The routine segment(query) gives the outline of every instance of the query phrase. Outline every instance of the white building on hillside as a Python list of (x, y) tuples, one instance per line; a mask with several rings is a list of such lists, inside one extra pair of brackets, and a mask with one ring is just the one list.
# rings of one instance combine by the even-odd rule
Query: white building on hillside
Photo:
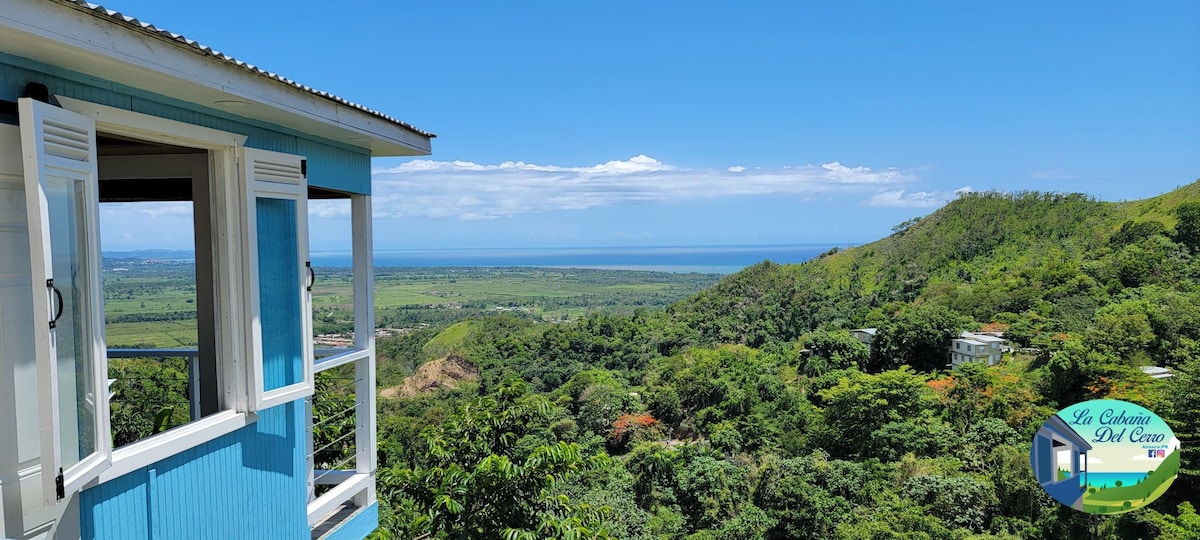
[(1007, 341), (1002, 338), (990, 335), (964, 332), (959, 337), (952, 340), (950, 345), (951, 365), (956, 366), (966, 362), (984, 362), (990, 366), (999, 363), (1002, 353), (1008, 349)]

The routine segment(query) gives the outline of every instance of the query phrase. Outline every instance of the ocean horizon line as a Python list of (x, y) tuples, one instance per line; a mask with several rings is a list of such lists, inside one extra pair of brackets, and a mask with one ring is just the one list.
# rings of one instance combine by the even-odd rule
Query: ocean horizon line
[[(550, 246), (499, 246), (433, 247), (407, 248), (383, 248), (374, 250), (374, 253), (413, 252), (470, 251), (516, 251), (520, 250), (539, 251), (614, 250), (688, 249), (763, 249), (767, 248), (852, 247), (862, 245), (869, 242), (796, 242), (787, 243), (740, 244), (736, 243), (714, 244), (674, 244), (626, 245)], [(194, 256), (195, 251), (191, 249), (172, 249), (147, 248), (143, 249), (125, 249), (103, 250), (102, 255), (106, 257), (121, 258), (117, 255), (173, 254), (180, 255), (186, 254)], [(312, 249), (309, 253), (352, 253), (350, 249)]]
[[(789, 244), (666, 245), (658, 246), (602, 246), (550, 248), (492, 247), (486, 248), (386, 249), (373, 251), (375, 267), (505, 267), (566, 268), (711, 273), (728, 274), (765, 260), (782, 264), (799, 263), (812, 259), (836, 247), (844, 247), (848, 244), (822, 243)], [(107, 251), (104, 256), (112, 260), (134, 259), (194, 260), (194, 252), (186, 250)], [(352, 265), (352, 250), (313, 250), (309, 257), (313, 265), (319, 267), (348, 267)]]

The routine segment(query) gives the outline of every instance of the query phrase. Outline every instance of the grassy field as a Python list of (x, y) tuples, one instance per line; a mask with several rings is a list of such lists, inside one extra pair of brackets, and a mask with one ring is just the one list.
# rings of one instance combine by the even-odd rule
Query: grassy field
[(1138, 508), (1154, 500), (1167, 490), (1176, 477), (1180, 462), (1179, 450), (1176, 449), (1140, 483), (1128, 486), (1113, 487), (1097, 490), (1091, 487), (1083, 497), (1084, 510), (1094, 513), (1117, 513)]
[[(550, 321), (574, 319), (596, 310), (628, 312), (638, 309), (660, 309), (715, 283), (720, 275), (632, 271), (528, 268), (380, 268), (376, 269), (375, 306), (378, 326), (400, 328), (432, 324), (447, 324), (468, 317), (496, 311), (508, 311), (537, 320)], [(110, 347), (190, 347), (196, 344), (194, 268), (190, 262), (106, 260), (104, 277), (105, 295), (106, 339)], [(319, 334), (344, 332), (352, 328), (353, 281), (349, 268), (316, 268), (317, 280), (313, 290), (314, 333)]]

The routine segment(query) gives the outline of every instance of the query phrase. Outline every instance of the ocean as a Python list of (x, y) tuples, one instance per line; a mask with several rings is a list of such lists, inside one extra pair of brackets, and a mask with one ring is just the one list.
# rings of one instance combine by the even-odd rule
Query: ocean
[(1123, 486), (1128, 486), (1133, 485), (1145, 479), (1148, 475), (1147, 473), (1126, 472), (1088, 472), (1087, 477), (1087, 481), (1089, 486), (1098, 488), (1102, 487), (1115, 487), (1115, 482), (1120, 480)]
[[(534, 267), (662, 271), (680, 273), (690, 272), (728, 274), (765, 260), (781, 263), (800, 263), (811, 259), (831, 249), (834, 244), (798, 244), (791, 245), (719, 246), (604, 247), (574, 248), (494, 248), (401, 250), (379, 251), (375, 252), (375, 265), (379, 267)], [(314, 266), (339, 267), (351, 267), (351, 253), (347, 251), (314, 251), (310, 255)]]

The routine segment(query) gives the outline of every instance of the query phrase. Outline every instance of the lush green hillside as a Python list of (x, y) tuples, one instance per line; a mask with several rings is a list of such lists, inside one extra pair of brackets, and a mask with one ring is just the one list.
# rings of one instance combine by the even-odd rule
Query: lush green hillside
[[(666, 310), (592, 314), (577, 321), (547, 324), (500, 315), (380, 342), (380, 381), (392, 385), (429, 358), (452, 351), (480, 369), (480, 380), (447, 391), (380, 403), (382, 536), (691, 539), (874, 538), (1197, 538), (1200, 519), (1189, 502), (1199, 496), (1200, 465), (1193, 454), (1200, 440), (1200, 233), (1200, 183), (1152, 199), (1121, 203), (1103, 203), (1082, 195), (984, 193), (967, 195), (923, 219), (901, 225), (891, 237), (799, 265), (757, 264)], [(1059, 407), (1094, 397), (1132, 400), (1163, 416), (1183, 443), (1178, 477), (1160, 500), (1137, 512), (1093, 518), (1058, 505), (1036, 485), (1029, 466), (1030, 441), (1038, 426)], [(993, 368), (971, 363), (948, 371), (946, 346), (957, 332), (986, 325), (1003, 331), (1022, 349)], [(879, 329), (871, 353), (845, 330), (862, 325)], [(1174, 378), (1152, 380), (1137, 368), (1150, 363), (1172, 367)]]
[(747, 269), (670, 308), (677, 318), (701, 330), (707, 340), (760, 345), (772, 340), (792, 340), (819, 327), (831, 328), (884, 325), (908, 304), (930, 304), (949, 308), (979, 324), (995, 322), (1013, 325), (1012, 333), (1022, 345), (1047, 344), (1050, 337), (1063, 332), (1075, 334), (1086, 331), (1098, 309), (1119, 299), (1142, 296), (1171, 303), (1184, 301), (1162, 289), (1184, 294), (1194, 293), (1198, 270), (1186, 248), (1171, 240), (1178, 207), (1200, 202), (1200, 182), (1157, 197), (1133, 202), (1105, 203), (1083, 195), (1032, 193), (969, 193), (921, 220), (899, 227), (893, 235), (872, 243), (826, 255), (804, 264), (785, 266), (763, 263)]

